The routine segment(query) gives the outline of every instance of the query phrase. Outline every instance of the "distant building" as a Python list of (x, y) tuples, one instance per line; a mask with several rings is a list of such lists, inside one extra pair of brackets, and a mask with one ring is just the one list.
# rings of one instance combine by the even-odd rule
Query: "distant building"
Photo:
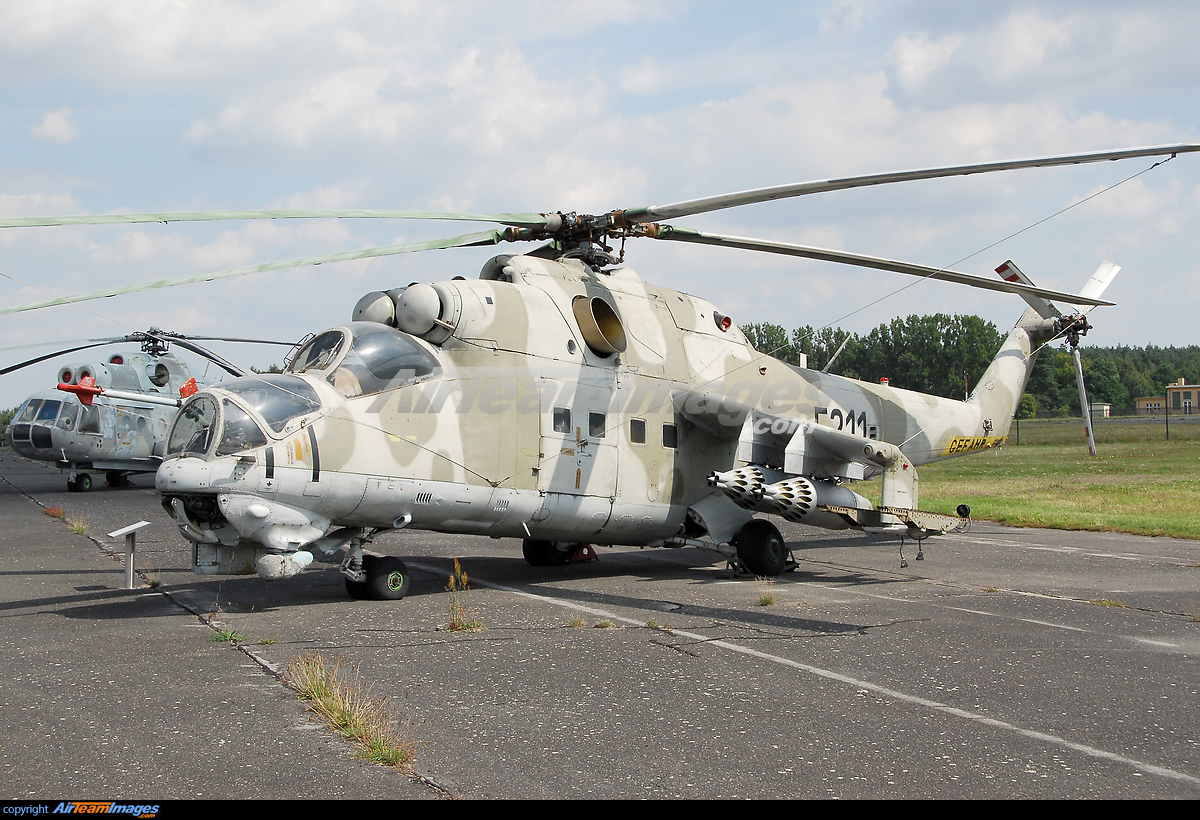
[(1167, 400), (1171, 413), (1192, 414), (1200, 403), (1200, 385), (1187, 384), (1185, 378), (1180, 378), (1176, 384), (1167, 386)]
[(1167, 386), (1165, 396), (1149, 397), (1139, 397), (1134, 400), (1138, 414), (1162, 414), (1164, 410), (1164, 400), (1172, 414), (1188, 415), (1197, 412), (1200, 407), (1200, 385), (1187, 383), (1186, 379), (1181, 377), (1178, 381)]
[(1090, 405), (1090, 413), (1093, 418), (1107, 418), (1111, 417), (1111, 409), (1112, 405), (1109, 403), (1092, 402)]

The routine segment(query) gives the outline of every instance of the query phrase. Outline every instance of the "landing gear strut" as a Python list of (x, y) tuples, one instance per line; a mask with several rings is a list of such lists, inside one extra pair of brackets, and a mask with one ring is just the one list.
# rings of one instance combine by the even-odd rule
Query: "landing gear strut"
[(87, 473), (79, 473), (72, 477), (68, 477), (67, 482), (67, 488), (69, 492), (89, 492), (92, 487), (92, 477)]

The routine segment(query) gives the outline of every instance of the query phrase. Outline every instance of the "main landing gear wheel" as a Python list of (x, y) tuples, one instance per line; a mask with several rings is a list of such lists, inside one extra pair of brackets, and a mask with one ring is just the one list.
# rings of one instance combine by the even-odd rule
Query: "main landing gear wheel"
[(747, 523), (734, 537), (734, 543), (740, 563), (750, 572), (759, 576), (776, 576), (781, 574), (787, 567), (788, 551), (783, 538), (779, 531), (770, 521), (756, 519)]
[(114, 488), (131, 486), (132, 483), (123, 471), (115, 470), (106, 471), (106, 487)]
[(68, 479), (67, 486), (69, 492), (89, 492), (92, 487), (92, 480), (90, 475), (85, 473), (80, 473), (74, 480)]
[(522, 545), (523, 555), (528, 564), (535, 567), (551, 566), (564, 564), (568, 561), (571, 554), (559, 551), (551, 541), (536, 539), (524, 539)]
[(399, 600), (405, 597), (411, 587), (411, 578), (404, 563), (399, 558), (387, 556), (375, 560), (368, 568), (366, 586), (370, 597), (375, 600)]

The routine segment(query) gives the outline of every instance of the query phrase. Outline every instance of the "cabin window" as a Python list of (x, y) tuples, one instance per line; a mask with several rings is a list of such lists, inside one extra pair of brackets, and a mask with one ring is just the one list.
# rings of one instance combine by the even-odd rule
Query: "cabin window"
[(630, 422), (630, 439), (632, 443), (639, 444), (645, 444), (646, 438), (646, 424), (645, 420), (639, 419), (632, 419)]
[(50, 425), (54, 423), (56, 419), (61, 405), (61, 401), (51, 400), (45, 400), (36, 417), (36, 421)]
[(589, 414), (589, 436), (592, 438), (604, 438), (606, 430), (606, 414), (593, 412)]
[(221, 383), (220, 388), (236, 395), (255, 412), (259, 413), (276, 433), (282, 432), (288, 423), (293, 419), (320, 409), (319, 397), (310, 385), (302, 379), (290, 375), (264, 374)]
[(553, 430), (556, 432), (569, 434), (571, 431), (571, 416), (569, 408), (553, 408)]
[(678, 445), (678, 433), (676, 425), (672, 424), (663, 424), (663, 448), (676, 449)]
[(258, 426), (244, 410), (225, 399), (222, 403), (223, 413), (223, 429), (221, 441), (216, 451), (216, 455), (228, 455), (267, 445), (266, 437)]
[(83, 433), (100, 434), (100, 413), (97, 404), (85, 409), (82, 419), (79, 421), (78, 432)]
[(217, 419), (217, 405), (212, 399), (202, 396), (183, 407), (177, 417), (169, 438), (167, 451), (168, 456), (179, 455), (192, 455), (203, 456), (207, 451), (211, 442), (213, 428)]
[(66, 402), (58, 420), (58, 426), (62, 429), (68, 431), (73, 430), (78, 413), (79, 406)]
[(330, 367), (345, 345), (346, 335), (340, 329), (332, 329), (319, 334), (304, 345), (286, 369), (290, 373), (302, 373), (312, 370), (324, 370)]
[(360, 395), (370, 395), (428, 379), (442, 372), (438, 360), (410, 336), (385, 326), (371, 322), (354, 322), (348, 326), (353, 338), (349, 351), (328, 378), (329, 382), (346, 397), (351, 398)]
[(15, 420), (17, 422), (32, 422), (36, 416), (38, 411), (43, 401), (39, 399), (34, 399), (29, 401), (19, 415)]

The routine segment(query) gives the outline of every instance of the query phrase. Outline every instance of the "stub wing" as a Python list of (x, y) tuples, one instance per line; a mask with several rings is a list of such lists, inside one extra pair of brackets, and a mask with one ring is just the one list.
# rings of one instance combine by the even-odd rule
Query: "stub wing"
[[(723, 395), (680, 392), (674, 397), (677, 410), (690, 421), (722, 436), (738, 439), (738, 468), (710, 473), (707, 483), (747, 511), (781, 516), (787, 520), (830, 529), (858, 528), (868, 532), (904, 533), (918, 538), (945, 532), (962, 524), (964, 519), (918, 510), (918, 470), (896, 445), (843, 432), (807, 419), (768, 414), (733, 401)], [(881, 474), (883, 504), (877, 509), (870, 500), (846, 488), (846, 483)]]

